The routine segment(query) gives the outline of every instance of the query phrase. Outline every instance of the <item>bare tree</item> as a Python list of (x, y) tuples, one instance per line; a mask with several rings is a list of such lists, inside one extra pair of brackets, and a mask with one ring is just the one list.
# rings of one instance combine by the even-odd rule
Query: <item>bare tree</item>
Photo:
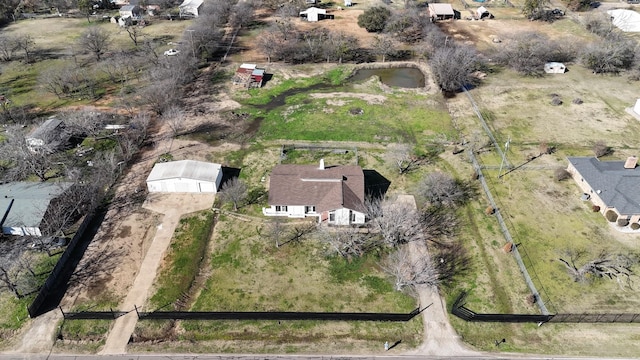
[(413, 147), (408, 144), (399, 144), (395, 145), (391, 145), (389, 150), (387, 154), (390, 159), (394, 164), (400, 175), (405, 174), (413, 170), (420, 164), (421, 160), (415, 153)]
[(233, 26), (242, 27), (250, 24), (253, 19), (254, 11), (254, 4), (249, 1), (239, 1), (233, 6), (232, 11), (230, 22)]
[(593, 146), (592, 149), (596, 158), (597, 158), (608, 155), (612, 153), (612, 148), (608, 146), (605, 142), (600, 140), (601, 141), (596, 141)]
[(380, 234), (385, 245), (391, 247), (396, 247), (420, 239), (421, 229), (417, 212), (412, 204), (397, 201), (374, 199), (366, 199), (365, 205), (367, 217), (370, 219), (369, 224), (370, 228), (376, 233)]
[(129, 25), (124, 28), (135, 47), (138, 47), (138, 43), (140, 39), (144, 34), (142, 31), (142, 28), (136, 25)]
[(13, 36), (9, 35), (0, 35), (0, 60), (5, 61), (10, 61), (14, 59), (15, 53), (18, 49), (17, 39)]
[(427, 174), (418, 184), (417, 193), (426, 200), (433, 206), (446, 206), (451, 207), (465, 202), (468, 195), (467, 187), (462, 182), (457, 180), (450, 175), (438, 171)]
[(568, 249), (563, 252), (562, 257), (557, 259), (566, 267), (566, 269), (576, 282), (588, 282), (592, 278), (599, 278), (606, 277), (610, 279), (614, 279), (622, 286), (623, 280), (627, 286), (631, 286), (631, 277), (634, 275), (632, 267), (638, 263), (637, 257), (620, 254), (612, 254), (603, 250), (592, 260), (586, 261), (581, 265), (577, 265), (583, 258), (587, 256), (587, 252), (583, 250)]
[(382, 269), (394, 278), (396, 291), (401, 291), (407, 287), (413, 288), (419, 285), (433, 286), (439, 284), (439, 275), (436, 267), (433, 262), (426, 253), (422, 254), (413, 254), (408, 250), (407, 246), (402, 246), (397, 249), (388, 255), (381, 265)]
[(327, 40), (324, 45), (324, 53), (328, 63), (332, 59), (341, 64), (343, 60), (352, 58), (359, 46), (358, 40), (356, 37), (348, 35), (342, 32), (329, 31)]
[(525, 32), (506, 39), (498, 45), (499, 47), (494, 57), (497, 62), (508, 66), (522, 74), (530, 76), (540, 76), (544, 75), (544, 63), (551, 61), (568, 62), (576, 58), (576, 51), (573, 42), (561, 39), (553, 40), (543, 34), (535, 32)]
[(6, 173), (9, 180), (22, 180), (34, 174), (41, 181), (45, 181), (58, 175), (54, 170), (55, 166), (54, 162), (49, 154), (50, 150), (45, 147), (37, 150), (30, 150), (24, 138), (24, 134), (17, 128), (9, 128), (6, 133), (5, 141), (0, 145), (2, 150), (3, 159), (10, 163), (10, 167)]
[(219, 193), (220, 198), (224, 202), (231, 202), (233, 205), (235, 211), (237, 211), (239, 206), (244, 200), (248, 193), (248, 188), (246, 184), (241, 180), (236, 177), (234, 177), (223, 184)]
[(184, 124), (186, 117), (186, 115), (183, 109), (175, 105), (170, 107), (162, 115), (162, 121), (166, 123), (172, 131), (173, 137), (177, 137), (184, 128)]
[(390, 36), (386, 35), (376, 35), (372, 43), (372, 54), (382, 57), (382, 61), (384, 64), (386, 57), (392, 55), (396, 53), (396, 49), (395, 44), (393, 40)]
[(617, 73), (623, 70), (632, 68), (636, 61), (635, 42), (622, 36), (609, 36), (608, 38), (595, 42), (593, 42), (583, 48), (581, 55), (581, 61), (583, 65), (590, 69), (595, 73)]
[(454, 92), (460, 90), (463, 86), (477, 82), (477, 79), (472, 75), (480, 66), (479, 58), (476, 53), (471, 47), (465, 46), (444, 46), (446, 47), (437, 48), (429, 62), (436, 81), (442, 90), (446, 92)]
[(379, 240), (361, 231), (356, 227), (347, 227), (333, 228), (324, 226), (319, 228), (319, 237), (321, 241), (326, 242), (339, 256), (346, 258), (359, 257), (381, 245)]
[(97, 82), (93, 71), (76, 67), (72, 64), (57, 68), (49, 68), (44, 70), (39, 77), (40, 82), (46, 90), (60, 98), (83, 96), (91, 98), (95, 98), (97, 89)]
[(79, 45), (87, 52), (92, 53), (98, 63), (106, 51), (107, 51), (111, 41), (109, 33), (103, 29), (99, 27), (92, 27), (82, 33), (79, 39)]
[(25, 63), (29, 63), (32, 61), (31, 56), (32, 53), (35, 49), (35, 42), (31, 36), (32, 35), (23, 35), (16, 38), (16, 47), (24, 52), (25, 59)]
[(287, 235), (288, 231), (284, 223), (284, 219), (276, 216), (271, 218), (265, 228), (265, 231), (259, 235), (264, 235), (268, 238), (274, 241), (276, 248), (278, 248)]
[(258, 50), (264, 54), (267, 58), (267, 62), (272, 62), (272, 57), (276, 52), (276, 47), (280, 40), (280, 37), (276, 29), (272, 27), (263, 31), (257, 36), (256, 41), (256, 45)]

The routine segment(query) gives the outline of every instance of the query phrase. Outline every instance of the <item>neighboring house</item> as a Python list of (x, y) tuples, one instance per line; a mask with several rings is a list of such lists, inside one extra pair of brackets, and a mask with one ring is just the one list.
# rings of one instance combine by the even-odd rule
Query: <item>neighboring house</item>
[(269, 182), (269, 191), (268, 208), (263, 208), (263, 215), (268, 216), (286, 216), (292, 218), (317, 217), (319, 222), (336, 225), (365, 224), (364, 203), (364, 172), (359, 166), (337, 166), (325, 167), (322, 159), (319, 166), (311, 165), (277, 165), (272, 171)]
[(545, 73), (551, 73), (549, 74), (558, 73), (565, 73), (566, 71), (566, 67), (563, 63), (555, 62), (549, 62), (544, 65), (544, 69)]
[(262, 87), (265, 73), (265, 69), (259, 69), (256, 64), (243, 64), (237, 69), (233, 79), (233, 85), (242, 85), (248, 88), (258, 88)]
[(428, 6), (429, 17), (433, 20), (432, 21), (453, 19), (456, 17), (456, 13), (453, 8), (451, 4), (443, 3), (429, 3)]
[(311, 7), (303, 11), (300, 11), (299, 16), (305, 18), (306, 18), (307, 21), (312, 22), (316, 22), (323, 19), (333, 19), (335, 15), (329, 15), (327, 14), (325, 9), (320, 9), (315, 7)]
[(42, 183), (14, 182), (0, 185), (0, 225), (2, 228), (2, 233), (7, 235), (28, 236), (42, 236), (42, 231), (44, 226), (43, 222), (46, 216), (52, 216), (51, 214), (47, 214), (50, 204), (63, 194), (72, 184), (66, 183)]
[(127, 18), (138, 19), (142, 17), (143, 11), (141, 7), (137, 5), (125, 5), (120, 8), (119, 13), (120, 17), (123, 18)]
[(352, 5), (352, 0), (344, 0), (344, 6), (347, 7), (351, 7)]
[(216, 193), (219, 189), (222, 178), (222, 172), (220, 164), (211, 163), (191, 160), (182, 160), (155, 164), (146, 181), (149, 192), (167, 192), (190, 193)]
[(28, 134), (25, 138), (27, 146), (31, 151), (44, 151), (52, 153), (66, 146), (70, 140), (70, 136), (66, 130), (63, 121), (55, 118), (50, 118), (43, 123)]
[(184, 0), (182, 4), (179, 7), (179, 13), (180, 17), (199, 17), (199, 12), (204, 2), (203, 0)]
[(619, 216), (614, 221), (627, 219), (628, 224), (640, 223), (640, 169), (637, 165), (638, 158), (632, 156), (625, 161), (600, 161), (594, 157), (568, 157), (569, 164), (567, 169), (584, 194), (582, 199), (589, 200), (600, 208), (600, 212), (604, 215), (611, 210)]

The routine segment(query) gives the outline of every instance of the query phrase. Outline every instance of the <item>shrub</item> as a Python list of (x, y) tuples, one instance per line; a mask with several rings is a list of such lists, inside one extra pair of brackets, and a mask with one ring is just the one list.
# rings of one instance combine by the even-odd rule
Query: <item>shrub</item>
[(581, 54), (581, 60), (584, 66), (590, 69), (595, 73), (617, 73), (622, 70), (629, 69), (633, 66), (635, 58), (635, 45), (632, 41), (621, 39), (617, 39), (613, 37), (609, 37), (598, 42), (592, 43), (584, 48)]
[(619, 218), (617, 221), (617, 225), (621, 227), (623, 227), (629, 225), (629, 220), (626, 218)]
[(557, 181), (562, 181), (570, 178), (571, 176), (571, 174), (563, 167), (557, 167), (554, 173), (554, 179)]
[(561, 39), (557, 40), (551, 40), (545, 35), (534, 32), (528, 32), (511, 37), (499, 45), (498, 50), (494, 57), (498, 63), (505, 65), (524, 75), (531, 76), (540, 76), (544, 75), (544, 64), (549, 61), (566, 62), (572, 61), (576, 56), (576, 52), (571, 43)]
[(618, 214), (614, 211), (612, 210), (608, 210), (605, 214), (605, 218), (610, 222), (616, 222), (618, 218)]
[(600, 206), (594, 205), (592, 207), (592, 211), (595, 212), (599, 212), (600, 210)]
[(640, 224), (638, 223), (632, 223), (630, 226), (630, 227), (632, 230), (636, 230), (640, 229)]
[(381, 32), (384, 30), (387, 21), (391, 15), (391, 11), (384, 7), (377, 6), (368, 9), (364, 11), (364, 13), (358, 16), (357, 25), (365, 29), (369, 32)]
[(602, 141), (597, 141), (593, 146), (592, 150), (593, 150), (595, 157), (599, 158), (603, 156), (608, 155), (612, 152), (612, 148), (607, 145)]
[(495, 212), (495, 208), (491, 207), (493, 206), (488, 206), (485, 210), (485, 214), (489, 215), (493, 215)]

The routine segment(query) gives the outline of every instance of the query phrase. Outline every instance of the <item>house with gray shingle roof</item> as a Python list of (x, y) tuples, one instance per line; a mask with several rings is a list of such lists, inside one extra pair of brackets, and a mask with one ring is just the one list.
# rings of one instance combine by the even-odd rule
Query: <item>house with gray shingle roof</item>
[(640, 169), (637, 165), (637, 158), (633, 157), (629, 158), (624, 161), (601, 161), (594, 157), (568, 157), (569, 164), (567, 169), (583, 192), (588, 195), (584, 198), (589, 198), (593, 204), (600, 207), (600, 211), (603, 215), (610, 211), (614, 211), (618, 216), (616, 220), (626, 219), (629, 224), (640, 223)]
[(365, 224), (364, 204), (364, 172), (359, 166), (324, 166), (324, 161), (320, 160), (320, 166), (283, 164), (276, 166), (272, 171), (269, 182), (269, 208), (263, 208), (263, 215), (268, 216), (284, 216), (292, 218), (317, 217), (319, 222), (336, 225)]

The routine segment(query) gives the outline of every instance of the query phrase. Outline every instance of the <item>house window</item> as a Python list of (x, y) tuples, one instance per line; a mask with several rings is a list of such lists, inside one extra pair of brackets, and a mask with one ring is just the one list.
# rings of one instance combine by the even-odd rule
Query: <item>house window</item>
[(335, 213), (331, 212), (330, 214), (329, 212), (329, 221), (331, 222), (335, 222)]
[(355, 222), (356, 220), (356, 216), (355, 212), (351, 211), (350, 212), (350, 220), (351, 222)]
[(287, 212), (287, 206), (276, 206), (275, 209), (276, 207), (276, 212)]
[(315, 206), (306, 206), (305, 209), (305, 213), (315, 213)]

